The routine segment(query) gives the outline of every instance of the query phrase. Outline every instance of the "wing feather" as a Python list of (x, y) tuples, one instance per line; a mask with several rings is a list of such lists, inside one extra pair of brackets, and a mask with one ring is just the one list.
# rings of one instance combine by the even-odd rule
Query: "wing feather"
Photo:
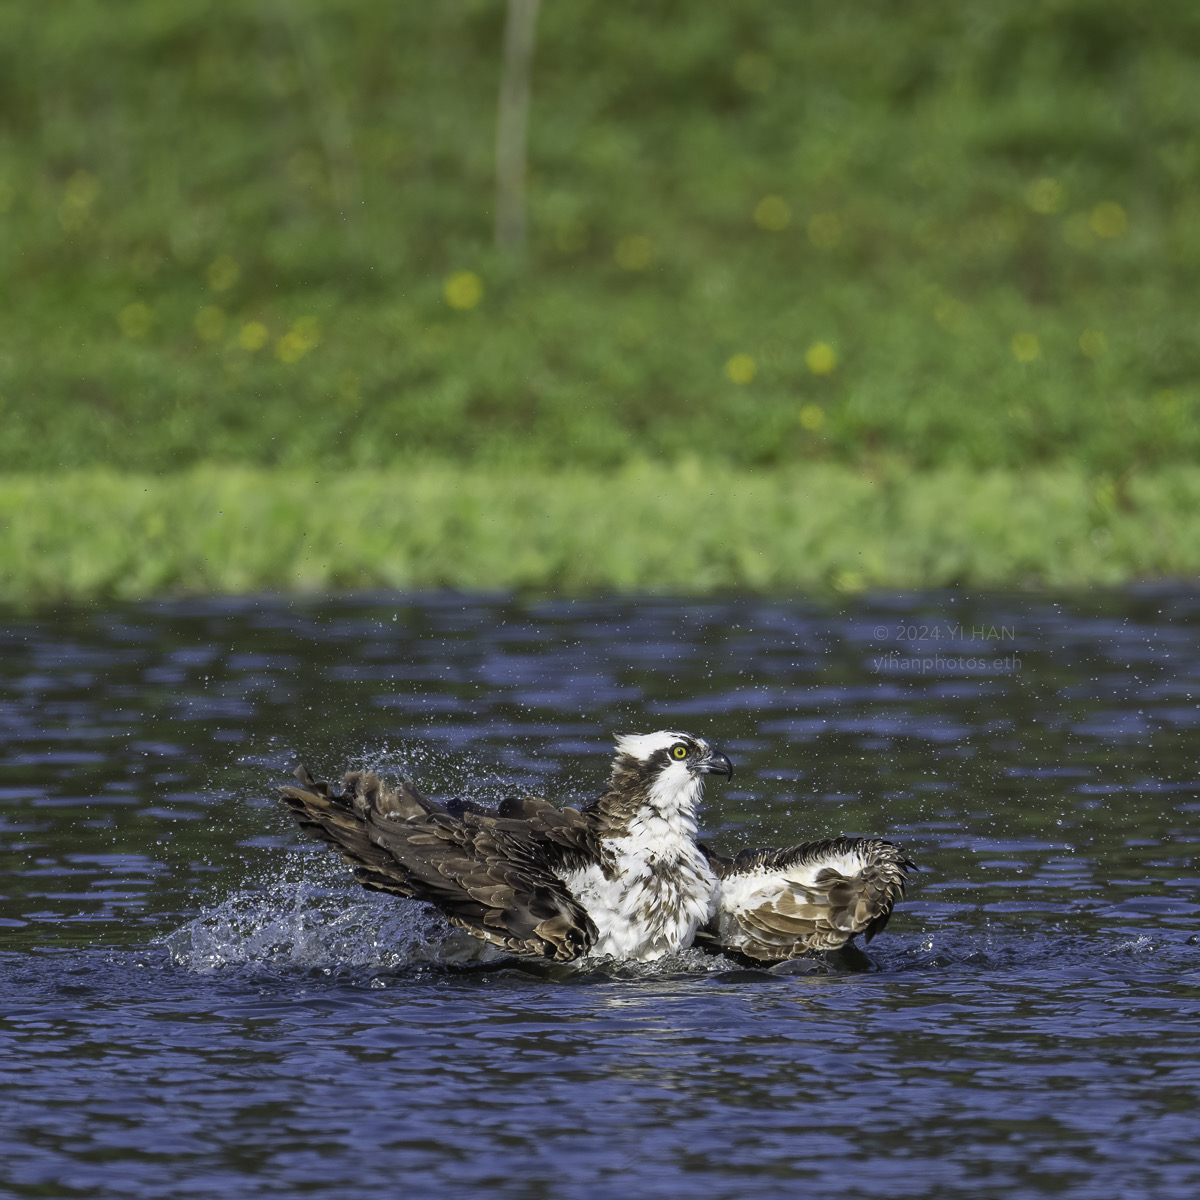
[(903, 896), (908, 871), (914, 866), (895, 845), (874, 839), (836, 838), (779, 849), (744, 850), (731, 859), (704, 850), (721, 884), (716, 913), (702, 936), (712, 945), (759, 961), (780, 961), (814, 951), (839, 949), (859, 933), (868, 941), (885, 927), (896, 902)]
[(597, 936), (595, 925), (548, 865), (560, 860), (565, 864), (587, 853), (591, 826), (576, 809), (557, 810), (544, 802), (508, 806), (522, 816), (495, 817), (472, 802), (458, 803), (450, 812), (425, 797), (405, 781), (393, 788), (371, 773), (347, 773), (340, 793), (301, 767), (295, 772), (301, 784), (281, 787), (281, 799), (294, 813), (302, 828), (329, 843), (355, 870), (356, 879), (368, 888), (434, 902), (457, 925), (514, 954), (570, 961), (587, 953)]

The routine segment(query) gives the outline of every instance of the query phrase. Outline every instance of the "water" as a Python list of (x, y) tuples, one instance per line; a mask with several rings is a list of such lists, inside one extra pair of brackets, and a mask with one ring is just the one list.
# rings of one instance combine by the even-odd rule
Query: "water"
[[(431, 1195), (576, 1198), (844, 1196), (1187, 1197), (1200, 1192), (1200, 773), (1200, 597), (1179, 588), (1062, 599), (910, 594), (836, 607), (804, 602), (524, 601), (454, 597), (176, 603), (6, 619), (0, 639), (0, 1195), (50, 1197)], [(847, 833), (883, 833), (902, 843), (924, 869), (861, 973), (805, 963), (765, 972), (690, 951), (662, 964), (575, 972), (470, 961), (475, 945), (420, 907), (357, 890), (329, 854), (300, 840), (270, 794), (299, 756), (320, 772), (365, 764), (412, 774), (430, 791), (499, 797), (517, 785), (576, 802), (593, 794), (605, 774), (611, 729), (695, 730), (731, 754), (736, 778), (710, 788), (706, 832), (721, 849)]]

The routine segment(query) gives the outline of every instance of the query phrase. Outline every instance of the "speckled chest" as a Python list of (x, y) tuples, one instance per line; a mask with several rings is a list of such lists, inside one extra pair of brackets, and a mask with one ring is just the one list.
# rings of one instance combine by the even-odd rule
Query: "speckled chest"
[(712, 917), (718, 888), (717, 880), (695, 841), (695, 823), (680, 814), (649, 811), (637, 815), (624, 835), (603, 841), (600, 861), (563, 875), (564, 883), (585, 908), (599, 931), (591, 955), (647, 961), (690, 945), (698, 927)]

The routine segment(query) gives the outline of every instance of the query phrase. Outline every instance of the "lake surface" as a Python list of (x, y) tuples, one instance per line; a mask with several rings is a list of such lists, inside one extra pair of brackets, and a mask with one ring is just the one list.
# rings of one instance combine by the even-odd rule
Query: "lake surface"
[[(1200, 1191), (1200, 595), (1166, 588), (1058, 599), (920, 594), (845, 602), (615, 600), (542, 602), (453, 596), (184, 602), (0, 618), (0, 1195), (25, 1197), (490, 1196), (555, 1200), (822, 1196), (1187, 1198)], [(300, 756), (320, 774), (365, 764), (413, 776), (428, 792), (498, 798), (518, 786), (578, 804), (604, 782), (613, 729), (685, 728), (709, 738), (735, 761), (734, 780), (709, 786), (706, 832), (720, 850), (871, 832), (898, 840), (923, 868), (887, 931), (868, 948), (872, 969), (751, 970), (692, 951), (653, 966), (570, 971), (464, 963), (464, 943), (420, 906), (361, 891), (326, 851), (302, 839), (271, 795)]]

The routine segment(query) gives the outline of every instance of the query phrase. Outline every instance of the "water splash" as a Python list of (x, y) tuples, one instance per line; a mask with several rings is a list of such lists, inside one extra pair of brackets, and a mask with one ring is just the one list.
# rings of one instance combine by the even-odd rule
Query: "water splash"
[(500, 952), (464, 931), (454, 928), (430, 905), (371, 894), (354, 885), (329, 887), (309, 880), (283, 880), (266, 886), (239, 890), (161, 940), (175, 964), (202, 974), (227, 967), (263, 964), (311, 968), (329, 966), (394, 970), (419, 964), (455, 965), (499, 959)]

